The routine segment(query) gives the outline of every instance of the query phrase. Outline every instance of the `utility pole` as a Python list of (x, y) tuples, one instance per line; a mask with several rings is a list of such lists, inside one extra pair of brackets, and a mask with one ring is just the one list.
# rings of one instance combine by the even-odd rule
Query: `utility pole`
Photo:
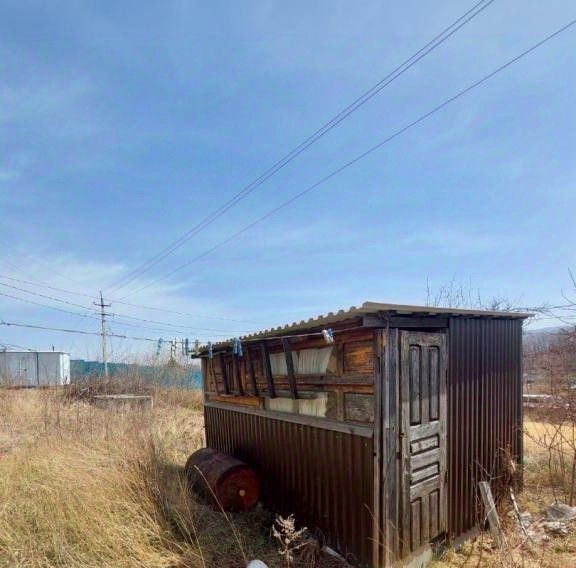
[(107, 356), (106, 333), (106, 321), (105, 319), (108, 314), (105, 312), (105, 308), (111, 307), (111, 304), (106, 304), (104, 303), (102, 291), (100, 291), (100, 303), (94, 302), (94, 305), (100, 307), (101, 325), (101, 336), (102, 356), (104, 367), (104, 375), (107, 380), (108, 376), (108, 363)]

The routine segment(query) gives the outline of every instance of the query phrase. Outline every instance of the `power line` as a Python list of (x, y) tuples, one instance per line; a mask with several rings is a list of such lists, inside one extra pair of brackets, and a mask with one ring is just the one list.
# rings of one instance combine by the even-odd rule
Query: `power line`
[(23, 292), (39, 297), (66, 304), (71, 306), (80, 308), (92, 311), (92, 308), (61, 298), (58, 298), (29, 290), (19, 287), (7, 284), (0, 282), (0, 286)]
[(32, 281), (20, 278), (13, 277), (5, 275), (0, 275), (0, 278), (12, 281), (26, 284), (42, 288), (63, 292), (67, 294), (79, 296), (91, 299), (92, 300), (97, 299), (97, 296), (80, 292), (53, 286), (41, 281)]
[[(71, 333), (85, 335), (92, 335), (100, 336), (100, 332), (92, 332), (59, 328), (12, 322), (8, 322), (0, 319), (0, 325), (6, 326), (10, 326), (43, 330), (56, 331), (66, 333)], [(109, 333), (108, 336), (117, 338), (126, 339), (145, 341), (157, 343), (157, 339), (142, 337), (138, 337)]]
[(142, 265), (118, 280), (116, 284), (111, 287), (111, 291), (117, 291), (126, 286), (136, 278), (160, 262), (211, 224), (227, 211), (254, 191), (317, 141), (334, 128), (422, 59), (441, 45), (460, 29), (491, 5), (495, 0), (481, 0), (470, 9), (392, 71), (355, 100), (312, 134), (305, 140), (276, 162), (272, 166), (242, 189), (216, 210), (204, 218), (188, 231)]
[(115, 312), (111, 315), (114, 315), (133, 320), (168, 326), (182, 330), (187, 330), (204, 331), (228, 333), (249, 333), (253, 330), (227, 330), (211, 328), (207, 328), (194, 326), (195, 327), (189, 326), (176, 324), (143, 318), (121, 314)]
[(36, 352), (37, 350), (16, 344), (15, 344), (3, 342), (0, 345), (1, 345), (7, 349), (9, 347), (18, 349), (32, 352)]
[[(0, 296), (6, 297), (37, 306), (50, 309), (75, 316), (79, 316), (97, 320), (100, 321), (100, 318), (93, 315), (75, 312), (28, 299), (0, 292)], [(146, 330), (164, 334), (167, 333), (172, 333), (184, 335), (185, 330), (164, 329), (158, 328), (115, 320), (116, 325)], [(226, 337), (235, 332), (224, 330), (219, 330), (223, 333), (202, 333), (202, 335), (213, 337)], [(111, 313), (106, 315), (114, 316), (118, 314)], [(201, 327), (199, 331), (205, 331)], [(120, 316), (123, 317), (132, 317), (130, 316)], [(132, 319), (141, 319), (135, 317)], [(241, 333), (238, 329), (236, 332)], [(85, 308), (89, 310), (93, 308)], [(197, 328), (189, 328), (192, 329), (199, 329)]]
[(218, 243), (206, 251), (198, 255), (159, 278), (125, 295), (123, 299), (162, 281), (215, 251), (302, 197), (382, 147), (404, 133), (422, 122), (504, 70), (571, 27), (576, 23), (576, 18), (563, 26), (534, 45), (513, 58), (493, 71), (435, 107), (407, 125), (393, 133), (385, 139), (344, 164), (321, 179), (290, 198), (270, 211)]
[[(208, 328), (178, 324), (143, 318), (114, 312), (109, 315), (127, 319), (171, 327), (181, 331), (188, 330), (201, 331), (222, 332), (227, 334), (232, 333), (248, 333), (252, 330), (228, 330)], [(10, 285), (0, 282), (0, 286), (2, 286), (22, 292), (54, 301), (59, 302), (86, 310), (92, 312), (93, 308), (64, 299), (39, 293), (19, 287)], [(35, 302), (0, 292), (0, 295), (38, 305), (74, 315), (83, 315), (76, 312), (57, 308), (46, 304)], [(130, 326), (128, 323), (118, 322), (119, 324)], [(145, 330), (147, 326), (135, 326), (144, 328)], [(159, 330), (165, 332), (171, 330)], [(156, 331), (158, 331), (151, 328), (147, 328)]]
[[(69, 314), (76, 316), (84, 316), (85, 314), (83, 314), (54, 306), (53, 306), (25, 298), (21, 298), (13, 295), (0, 292), (0, 296), (5, 297), (41, 307), (47, 308), (64, 313)], [(92, 316), (86, 314), (86, 316), (92, 319), (99, 319)]]
[[(111, 298), (111, 301), (115, 303), (157, 312), (170, 313), (183, 316), (204, 319), (209, 319), (234, 322), (239, 323), (252, 323), (259, 324), (260, 322), (249, 320), (242, 320), (221, 316), (206, 315), (196, 314), (169, 309), (122, 301)], [(33, 281), (8, 276), (0, 274), (0, 278), (33, 286), (57, 291), (76, 296), (88, 298), (91, 300), (98, 300), (97, 296), (52, 286), (45, 283), (31, 282)], [(78, 304), (69, 304), (88, 309), (92, 309)], [(9, 286), (6, 284), (0, 283), (0, 285)], [(11, 288), (18, 289), (16, 286)], [(44, 297), (50, 298), (48, 295)]]

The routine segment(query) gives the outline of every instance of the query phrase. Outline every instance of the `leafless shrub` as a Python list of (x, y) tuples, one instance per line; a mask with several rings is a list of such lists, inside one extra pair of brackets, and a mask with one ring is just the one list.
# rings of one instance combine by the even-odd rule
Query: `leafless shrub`
[(480, 290), (474, 288), (471, 281), (465, 282), (460, 282), (454, 277), (450, 281), (435, 288), (432, 288), (427, 278), (426, 281), (426, 305), (436, 307), (445, 307), (469, 309), (479, 309), (493, 311), (517, 311), (527, 309), (520, 306), (520, 300), (512, 300), (503, 296), (495, 296), (488, 300), (483, 297)]
[(83, 400), (90, 401), (95, 395), (111, 394), (129, 394), (145, 395), (152, 394), (154, 390), (154, 386), (143, 382), (137, 378), (124, 378), (120, 380), (116, 378), (111, 378), (105, 379), (98, 377), (92, 377), (87, 379), (70, 384), (65, 391), (65, 400)]
[(279, 546), (279, 554), (285, 559), (287, 566), (291, 567), (295, 565), (295, 560), (297, 553), (307, 545), (307, 541), (305, 535), (307, 528), (296, 529), (296, 524), (294, 515), (289, 515), (286, 519), (281, 516), (277, 516), (274, 524), (272, 527), (272, 534), (278, 540)]

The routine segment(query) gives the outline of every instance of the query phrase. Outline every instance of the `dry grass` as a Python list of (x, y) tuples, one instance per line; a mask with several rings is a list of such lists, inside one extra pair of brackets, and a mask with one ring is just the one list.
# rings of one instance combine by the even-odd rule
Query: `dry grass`
[[(273, 567), (287, 566), (269, 532), (274, 519), (264, 510), (225, 518), (184, 491), (183, 466), (189, 454), (205, 444), (200, 395), (192, 391), (155, 391), (153, 410), (132, 409), (116, 410), (96, 408), (79, 391), (72, 396), (61, 391), (0, 390), (0, 567), (201, 567), (205, 568), (244, 567), (246, 559), (260, 558)], [(461, 566), (534, 567), (576, 566), (576, 533), (536, 546), (522, 540), (505, 508), (500, 511), (509, 543), (504, 551), (496, 551), (487, 532), (458, 552), (449, 551), (433, 565), (437, 568)], [(526, 424), (525, 491), (517, 496), (521, 508), (537, 517), (554, 499), (553, 481), (548, 474), (547, 452), (533, 441), (547, 426), (540, 421), (528, 420)], [(323, 565), (316, 550), (309, 551), (307, 567)]]
[[(502, 503), (499, 513), (506, 534), (507, 546), (502, 550), (495, 549), (490, 533), (483, 533), (474, 541), (467, 544), (458, 552), (448, 551), (442, 559), (433, 564), (433, 568), (462, 567), (539, 568), (576, 567), (576, 524), (572, 524), (571, 531), (568, 537), (551, 537), (548, 542), (534, 544), (528, 541), (518, 533), (515, 520), (509, 514), (512, 508), (510, 503)], [(540, 420), (534, 420), (527, 418), (525, 422), (525, 438), (524, 491), (516, 496), (521, 510), (530, 513), (536, 518), (542, 517), (546, 508), (555, 501), (554, 481), (550, 477), (548, 463), (549, 456), (547, 451), (534, 441), (545, 433), (550, 426)], [(570, 449), (567, 445), (565, 449), (567, 455), (572, 453)]]
[(204, 567), (245, 566), (245, 558), (261, 558), (272, 566), (282, 565), (269, 533), (272, 520), (262, 511), (227, 519), (186, 494), (183, 481), (183, 465), (189, 454), (203, 444), (203, 426), (198, 395), (174, 391), (157, 393), (153, 411), (126, 409), (122, 411), (99, 409), (85, 401), (65, 397), (62, 391), (0, 391), (0, 566), (21, 567), (181, 567)]

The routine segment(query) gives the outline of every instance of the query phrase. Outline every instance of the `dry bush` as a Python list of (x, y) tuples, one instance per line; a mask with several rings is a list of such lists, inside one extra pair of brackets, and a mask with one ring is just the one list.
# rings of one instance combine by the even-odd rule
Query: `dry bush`
[(183, 464), (190, 453), (204, 444), (202, 415), (197, 410), (197, 397), (179, 397), (172, 393), (155, 393), (159, 401), (150, 412), (133, 409), (100, 409), (87, 402), (86, 396), (69, 396), (58, 390), (26, 391), (0, 390), (0, 566), (21, 567), (142, 567), (146, 566), (235, 567), (245, 566), (245, 558), (262, 558), (272, 567), (281, 563), (268, 531), (272, 520), (261, 510), (228, 518), (207, 507), (186, 492), (183, 477)]
[(541, 471), (546, 473), (548, 486), (552, 489), (555, 501), (567, 503), (572, 506), (576, 504), (576, 330), (566, 329), (554, 336), (547, 344), (539, 346), (531, 351), (531, 364), (545, 380), (549, 387), (549, 392), (552, 396), (548, 402), (539, 405), (530, 411), (530, 417), (539, 424), (539, 428), (528, 428), (525, 433), (530, 443), (538, 448), (547, 457)]
[(145, 395), (151, 395), (156, 390), (153, 384), (144, 381), (137, 377), (124, 377), (121, 379), (114, 377), (106, 379), (102, 377), (91, 377), (84, 380), (74, 382), (67, 386), (64, 392), (64, 398), (71, 401), (80, 400), (90, 401), (93, 396), (100, 395), (128, 394)]
[[(572, 526), (570, 534), (566, 537), (551, 537), (548, 541), (534, 542), (526, 538), (519, 528), (509, 499), (501, 499), (498, 510), (506, 540), (505, 548), (497, 549), (489, 532), (483, 532), (474, 540), (467, 543), (458, 551), (448, 550), (441, 559), (433, 563), (434, 568), (461, 567), (533, 568), (576, 567), (576, 526)], [(525, 455), (523, 471), (524, 475), (524, 490), (516, 495), (521, 511), (531, 513), (534, 519), (543, 518), (547, 507), (554, 502), (559, 494), (558, 479), (552, 480), (548, 469), (549, 453), (545, 446), (535, 441), (546, 432), (555, 430), (556, 424), (545, 420), (546, 415), (543, 410), (536, 421), (533, 414), (525, 422), (525, 434), (524, 441)], [(572, 454), (567, 447), (563, 458), (567, 464)]]
[(201, 390), (195, 389), (155, 389), (152, 394), (156, 403), (167, 406), (180, 406), (197, 411), (201, 411), (203, 407), (203, 395)]
[(576, 424), (571, 421), (566, 422), (562, 420), (554, 423), (546, 422), (539, 422), (536, 428), (532, 427), (526, 430), (526, 434), (532, 444), (536, 445), (541, 449), (544, 459), (540, 459), (539, 467), (540, 475), (545, 476), (545, 483), (552, 490), (555, 502), (565, 503), (571, 506), (575, 506), (576, 496)]

